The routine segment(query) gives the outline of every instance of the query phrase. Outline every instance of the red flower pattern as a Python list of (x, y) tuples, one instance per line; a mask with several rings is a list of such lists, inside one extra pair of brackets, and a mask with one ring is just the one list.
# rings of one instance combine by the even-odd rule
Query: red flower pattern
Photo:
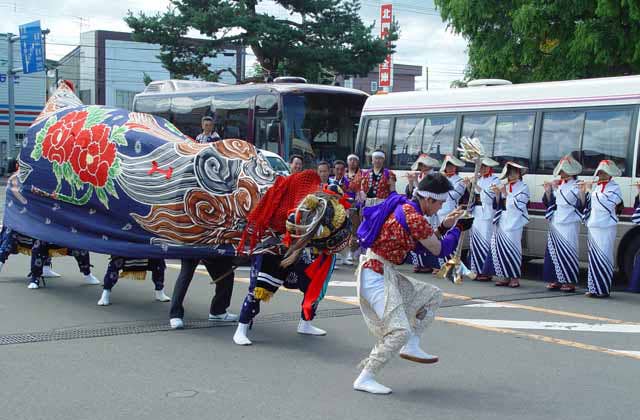
[(83, 130), (78, 134), (70, 156), (70, 162), (74, 171), (79, 177), (81, 181), (89, 183), (96, 187), (103, 187), (108, 180), (108, 172), (116, 157), (116, 145), (109, 141), (110, 128), (104, 124), (97, 124), (89, 129)]
[(42, 156), (51, 162), (55, 162), (62, 164), (68, 161), (71, 155), (72, 150), (77, 137), (81, 131), (87, 117), (88, 113), (84, 111), (75, 111), (67, 114), (50, 127), (42, 143)]
[[(431, 226), (424, 217), (420, 214), (409, 204), (404, 204), (403, 208), (406, 217), (406, 221), (411, 233), (410, 235), (396, 219), (393, 214), (386, 220), (378, 236), (371, 247), (372, 251), (394, 264), (399, 265), (403, 263), (408, 253), (414, 250), (417, 244), (417, 241), (425, 239), (433, 234), (433, 230)], [(368, 260), (362, 267), (368, 268), (380, 274), (383, 274), (383, 264), (376, 260)]]

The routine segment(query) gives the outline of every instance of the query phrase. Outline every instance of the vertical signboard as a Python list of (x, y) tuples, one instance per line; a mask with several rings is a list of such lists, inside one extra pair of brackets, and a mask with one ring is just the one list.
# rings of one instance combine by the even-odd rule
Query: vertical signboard
[(44, 71), (45, 69), (45, 62), (42, 31), (40, 25), (40, 21), (35, 21), (19, 26), (20, 38), (20, 47), (22, 63), (23, 73), (26, 74)]
[[(385, 59), (383, 63), (379, 65), (379, 77), (378, 86), (387, 90), (391, 90), (392, 85), (393, 73), (392, 58), (389, 54)], [(387, 37), (391, 28), (393, 17), (392, 4), (383, 4), (381, 7), (381, 29), (380, 34), (381, 38)]]

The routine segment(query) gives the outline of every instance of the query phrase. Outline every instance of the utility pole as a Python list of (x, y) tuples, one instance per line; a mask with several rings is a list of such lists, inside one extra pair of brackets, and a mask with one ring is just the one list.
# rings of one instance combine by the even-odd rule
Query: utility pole
[(46, 59), (46, 36), (50, 33), (50, 29), (45, 29), (41, 31), (43, 40), (43, 45), (44, 67), (44, 75), (45, 75), (44, 79), (45, 97), (45, 101), (49, 99), (48, 78), (48, 69)]
[(8, 48), (8, 63), (7, 67), (8, 97), (9, 129), (8, 135), (6, 160), (2, 164), (6, 172), (8, 172), (8, 162), (12, 159), (15, 148), (15, 74), (22, 69), (14, 69), (14, 55), (13, 46), (15, 42), (19, 41), (20, 37), (8, 32), (7, 36)]
[(428, 66), (425, 66), (425, 70), (426, 86), (426, 91), (430, 90), (429, 89), (429, 70)]

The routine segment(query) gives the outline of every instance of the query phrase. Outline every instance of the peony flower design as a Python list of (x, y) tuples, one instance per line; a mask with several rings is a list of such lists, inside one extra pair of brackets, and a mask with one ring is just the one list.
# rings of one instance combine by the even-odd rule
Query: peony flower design
[(102, 187), (107, 183), (109, 176), (109, 171), (116, 157), (116, 145), (109, 141), (110, 128), (104, 124), (98, 124), (89, 129), (83, 130), (79, 133), (73, 146), (70, 158), (71, 166), (82, 182), (89, 183), (96, 187)]
[(42, 144), (42, 157), (52, 162), (56, 162), (61, 165), (68, 160), (71, 154), (72, 149), (77, 136), (81, 132), (86, 120), (88, 113), (83, 111), (75, 111), (66, 115), (51, 126), (44, 138)]
[[(105, 124), (110, 112), (99, 106), (89, 106), (80, 111), (69, 112), (59, 119), (55, 116), (50, 117), (36, 136), (35, 144), (30, 157), (36, 161), (43, 158), (50, 162), (52, 171), (57, 180), (56, 190), (52, 194), (59, 200), (78, 205), (85, 205), (94, 194), (105, 207), (109, 208), (109, 196), (118, 197), (113, 180), (120, 174), (120, 159), (117, 154), (117, 145), (127, 146), (125, 134), (129, 127)], [(64, 179), (68, 185), (69, 193), (62, 191)]]

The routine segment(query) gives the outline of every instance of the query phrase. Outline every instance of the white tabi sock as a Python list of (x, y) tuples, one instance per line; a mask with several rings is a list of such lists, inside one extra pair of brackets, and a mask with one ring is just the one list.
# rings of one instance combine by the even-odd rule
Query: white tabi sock
[(323, 336), (327, 334), (326, 331), (319, 328), (313, 326), (310, 321), (306, 321), (301, 319), (298, 326), (297, 331), (299, 334), (308, 335), (319, 336)]
[(154, 297), (156, 301), (163, 302), (169, 302), (171, 299), (164, 293), (164, 289), (160, 290), (155, 290), (154, 293)]
[(90, 285), (98, 285), (102, 283), (91, 273), (90, 274), (84, 275), (84, 278), (85, 284)]
[(353, 384), (353, 388), (356, 390), (367, 392), (374, 394), (389, 394), (393, 391), (389, 388), (377, 382), (373, 373), (364, 368), (358, 377)]
[(400, 351), (400, 357), (409, 360), (419, 363), (423, 363), (427, 364), (432, 363), (436, 363), (438, 360), (438, 356), (432, 355), (425, 352), (420, 348), (420, 337), (416, 335), (411, 335), (407, 343)]
[(61, 275), (54, 271), (53, 271), (51, 266), (46, 266), (46, 264), (43, 268), (43, 271), (42, 276), (46, 278), (56, 278), (61, 277)]
[(97, 303), (98, 306), (107, 306), (111, 304), (110, 300), (110, 296), (111, 292), (110, 290), (103, 289), (101, 297)]
[(233, 337), (234, 344), (245, 346), (253, 344), (252, 343), (247, 336), (247, 333), (249, 328), (249, 324), (238, 323), (236, 331)]

